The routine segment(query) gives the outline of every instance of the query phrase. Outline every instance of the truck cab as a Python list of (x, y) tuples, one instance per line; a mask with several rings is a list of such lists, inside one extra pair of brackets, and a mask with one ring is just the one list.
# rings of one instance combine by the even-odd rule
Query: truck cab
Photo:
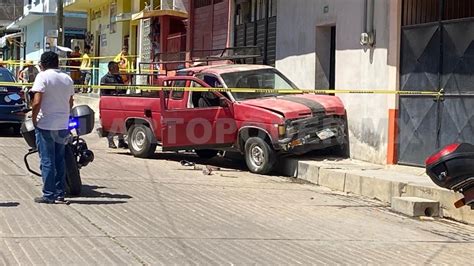
[[(291, 81), (273, 67), (257, 65), (222, 65), (218, 66), (206, 66), (184, 69), (178, 72), (177, 76), (164, 78), (161, 85), (165, 85), (167, 89), (155, 94), (155, 98), (135, 98), (126, 96), (111, 103), (107, 96), (102, 97), (100, 106), (103, 129), (107, 132), (128, 134), (129, 147), (134, 156), (147, 157), (153, 154), (157, 145), (161, 145), (164, 151), (183, 150), (195, 150), (200, 157), (210, 158), (216, 156), (219, 151), (238, 151), (244, 155), (249, 170), (255, 173), (266, 174), (272, 171), (279, 156), (291, 154), (303, 154), (313, 150), (335, 147), (343, 154), (348, 153), (348, 140), (346, 112), (341, 100), (337, 96), (308, 94), (301, 93)], [(289, 94), (279, 94), (280, 89), (285, 89)], [(112, 114), (112, 108), (119, 112)], [(254, 89), (264, 89), (256, 93)], [(116, 130), (110, 128), (114, 123)]]

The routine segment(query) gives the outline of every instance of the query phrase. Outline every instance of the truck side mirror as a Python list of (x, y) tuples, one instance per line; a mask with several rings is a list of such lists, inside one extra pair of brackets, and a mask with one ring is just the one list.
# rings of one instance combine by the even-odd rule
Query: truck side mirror
[(219, 100), (219, 106), (225, 108), (229, 107), (228, 101), (227, 98), (223, 97), (220, 97)]

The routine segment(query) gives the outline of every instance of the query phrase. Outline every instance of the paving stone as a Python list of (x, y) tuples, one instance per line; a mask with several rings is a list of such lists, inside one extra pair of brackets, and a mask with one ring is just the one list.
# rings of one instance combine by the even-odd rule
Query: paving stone
[[(0, 155), (6, 156), (18, 164), (0, 172), (0, 264), (95, 265), (202, 264), (262, 264), (266, 265), (313, 264), (471, 264), (471, 255), (474, 251), (474, 230), (470, 226), (442, 220), (420, 221), (393, 213), (381, 202), (355, 196), (348, 196), (317, 186), (295, 183), (293, 179), (277, 176), (262, 176), (248, 173), (242, 163), (224, 159), (202, 160), (192, 154), (158, 153), (150, 160), (134, 158), (124, 150), (108, 150), (105, 140), (92, 135), (85, 137), (96, 155), (96, 160), (81, 171), (85, 194), (71, 199), (71, 206), (33, 204), (32, 198), (41, 194), (41, 179), (29, 176), (22, 165), (22, 155), (26, 148), (22, 139), (0, 138)], [(209, 176), (205, 176), (198, 170), (183, 166), (178, 162), (183, 159), (196, 162), (200, 165), (210, 164), (223, 168)], [(348, 175), (331, 181), (328, 176), (323, 177), (323, 183), (334, 182), (335, 187), (345, 190), (359, 190)], [(38, 159), (32, 158), (32, 166)]]

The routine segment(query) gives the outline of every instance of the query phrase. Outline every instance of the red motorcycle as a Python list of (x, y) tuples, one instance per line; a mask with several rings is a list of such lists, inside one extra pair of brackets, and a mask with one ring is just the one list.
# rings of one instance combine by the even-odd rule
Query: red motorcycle
[(462, 193), (465, 197), (454, 203), (457, 209), (466, 205), (474, 209), (474, 145), (466, 143), (454, 143), (445, 147), (433, 155), (427, 158), (425, 162), (426, 166), (426, 172), (430, 177), (434, 183), (441, 187), (456, 191)]

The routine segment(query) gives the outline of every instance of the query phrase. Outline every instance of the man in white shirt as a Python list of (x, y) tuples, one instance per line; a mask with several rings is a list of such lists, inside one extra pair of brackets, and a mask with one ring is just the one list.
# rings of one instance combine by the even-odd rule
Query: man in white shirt
[(73, 100), (74, 88), (72, 79), (65, 73), (59, 71), (59, 64), (58, 55), (53, 52), (44, 52), (41, 57), (40, 65), (43, 71), (37, 75), (31, 91), (35, 93), (32, 105), (32, 117), (36, 130), (36, 140), (41, 162), (41, 167), (43, 182), (43, 196), (34, 199), (36, 203), (60, 203), (64, 202), (66, 177), (65, 164), (65, 149), (66, 139), (69, 133), (68, 130), (70, 111), (73, 105)]

